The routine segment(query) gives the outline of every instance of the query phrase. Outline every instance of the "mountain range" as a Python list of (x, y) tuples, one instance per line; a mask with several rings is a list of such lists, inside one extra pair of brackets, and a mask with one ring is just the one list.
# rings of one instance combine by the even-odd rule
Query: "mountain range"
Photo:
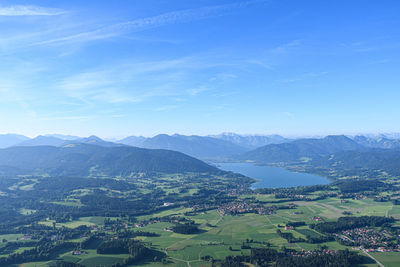
[(275, 135), (266, 136), (254, 135), (245, 136), (229, 133), (212, 136), (159, 135), (149, 138), (131, 136), (115, 142), (109, 142), (95, 136), (84, 138), (75, 136), (55, 135), (45, 135), (32, 138), (12, 134), (0, 135), (0, 156), (0, 174), (26, 174), (75, 175), (84, 176), (95, 175), (128, 176), (134, 173), (155, 173), (199, 172), (207, 173), (220, 171), (198, 159), (219, 160), (230, 160), (250, 161), (263, 164), (299, 164), (326, 169), (355, 170), (364, 169), (383, 170), (392, 174), (400, 174), (400, 140), (388, 138), (384, 136), (355, 136), (333, 135), (322, 138), (303, 138), (294, 140)]
[(400, 148), (400, 139), (390, 139), (386, 137), (383, 136), (376, 138), (366, 136), (358, 135), (353, 138), (354, 141), (366, 147), (377, 148), (391, 149), (395, 149)]
[(127, 146), (118, 146), (110, 147), (80, 143), (68, 144), (60, 147), (52, 146), (19, 146), (2, 149), (0, 149), (0, 173), (7, 175), (12, 174), (41, 174), (75, 176), (104, 175), (115, 176), (128, 176), (134, 173), (160, 173), (205, 172), (210, 173), (219, 171), (218, 169), (199, 160), (179, 152), (167, 150), (153, 150)]
[(297, 166), (312, 172), (315, 171), (324, 175), (330, 176), (333, 172), (342, 176), (354, 176), (364, 175), (364, 177), (368, 177), (375, 172), (386, 175), (400, 176), (400, 150), (398, 145), (398, 141), (380, 137), (376, 139), (370, 137), (358, 136), (351, 138), (341, 135), (336, 135), (318, 139), (301, 139), (286, 143), (267, 145), (234, 157), (238, 160), (249, 161), (260, 164), (278, 164), (282, 166)]
[(16, 134), (1, 134), (0, 137), (0, 148), (4, 148), (16, 145), (27, 140), (29, 140), (29, 138), (25, 136)]
[(240, 135), (233, 133), (221, 133), (223, 134), (216, 135), (212, 135), (209, 137), (211, 137), (223, 140), (228, 141), (242, 147), (249, 149), (254, 149), (263, 146), (271, 144), (279, 144), (289, 142), (293, 140), (283, 137), (279, 135)]
[(319, 139), (314, 138), (306, 139), (300, 139), (287, 143), (267, 145), (237, 156), (237, 159), (246, 160), (250, 160), (265, 163), (296, 162), (305, 161), (318, 157), (329, 155), (336, 152), (350, 150), (356, 150), (364, 148), (364, 147), (353, 140), (343, 135), (337, 135), (335, 136), (329, 136)]
[(188, 136), (176, 134), (172, 135), (161, 134), (153, 137), (132, 136), (113, 142), (105, 141), (98, 137), (94, 136), (83, 138), (75, 136), (54, 134), (39, 136), (31, 139), (25, 136), (10, 134), (4, 135), (0, 135), (0, 148), (16, 146), (50, 146), (61, 147), (72, 144), (88, 144), (105, 147), (114, 147), (131, 146), (150, 149), (163, 149), (181, 152), (190, 156), (206, 160), (236, 159), (243, 160), (250, 160), (263, 163), (294, 162), (305, 161), (319, 157), (330, 155), (342, 151), (346, 151), (359, 150), (368, 148), (391, 149), (400, 149), (400, 139), (391, 139), (384, 135), (367, 135), (347, 136), (341, 135), (329, 136), (322, 138), (312, 138), (290, 139), (277, 135), (240, 135), (232, 133), (222, 133), (224, 134), (209, 136)]
[(119, 141), (120, 143), (150, 149), (165, 149), (177, 151), (199, 158), (207, 159), (214, 158), (227, 157), (242, 153), (248, 150), (247, 148), (226, 140), (205, 136), (185, 136), (176, 134), (172, 135), (161, 134), (151, 138), (137, 137), (139, 138), (129, 137)]

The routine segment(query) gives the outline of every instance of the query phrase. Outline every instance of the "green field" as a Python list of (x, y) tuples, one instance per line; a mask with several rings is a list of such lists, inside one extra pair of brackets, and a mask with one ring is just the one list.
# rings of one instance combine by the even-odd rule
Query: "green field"
[(396, 267), (400, 266), (400, 252), (378, 252), (374, 253), (369, 253), (386, 267)]
[[(322, 201), (312, 201), (304, 202), (300, 201), (290, 202), (298, 205), (297, 209), (282, 209), (271, 215), (246, 214), (235, 216), (222, 216), (215, 210), (199, 213), (194, 216), (184, 216), (185, 212), (191, 211), (191, 208), (177, 208), (168, 210), (155, 214), (138, 217), (138, 220), (144, 220), (153, 217), (174, 216), (179, 215), (195, 221), (200, 227), (202, 233), (191, 235), (186, 235), (169, 232), (164, 230), (173, 224), (161, 222), (147, 225), (139, 230), (157, 233), (159, 237), (137, 237), (142, 241), (151, 243), (154, 248), (167, 254), (171, 265), (176, 266), (208, 266), (209, 262), (204, 262), (201, 258), (208, 255), (216, 259), (223, 259), (230, 255), (237, 255), (249, 253), (249, 250), (241, 250), (241, 245), (249, 239), (251, 247), (264, 247), (267, 241), (274, 248), (279, 249), (283, 246), (296, 249), (312, 250), (324, 245), (332, 249), (343, 249), (347, 248), (334, 241), (320, 244), (302, 243), (289, 243), (277, 234), (275, 230), (280, 229), (284, 232), (290, 232), (296, 237), (312, 236), (317, 237), (322, 235), (306, 226), (302, 226), (294, 230), (285, 231), (283, 227), (287, 222), (304, 221), (309, 224), (314, 222), (311, 218), (319, 213), (325, 220), (332, 220), (342, 216), (342, 211), (346, 210), (353, 211), (354, 215), (389, 214), (393, 216), (400, 216), (400, 209), (388, 203), (378, 203), (367, 199), (363, 200), (351, 200), (344, 205), (338, 198), (329, 198)], [(75, 262), (89, 266), (95, 266), (101, 264), (107, 266), (121, 261), (129, 255), (99, 255), (93, 250), (87, 250), (87, 254), (73, 257), (70, 252), (63, 255), (62, 258), (71, 262)], [(73, 228), (83, 225), (102, 225), (106, 217), (83, 217), (78, 220), (57, 225), (57, 227), (68, 227)], [(387, 266), (399, 266), (400, 253), (373, 253), (375, 257)], [(41, 222), (47, 225), (52, 225), (52, 221)], [(153, 266), (154, 262), (150, 265), (143, 262), (142, 266)], [(11, 236), (7, 237), (15, 239), (21, 236)], [(262, 199), (271, 199), (268, 195)]]

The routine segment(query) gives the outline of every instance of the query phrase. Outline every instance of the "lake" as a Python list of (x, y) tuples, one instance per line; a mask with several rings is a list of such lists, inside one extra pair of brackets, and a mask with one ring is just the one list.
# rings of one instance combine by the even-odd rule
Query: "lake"
[(252, 188), (278, 188), (285, 187), (306, 186), (310, 185), (327, 184), (331, 182), (327, 178), (320, 176), (311, 174), (303, 173), (292, 172), (282, 168), (266, 166), (260, 166), (249, 163), (218, 163), (218, 167), (223, 170), (228, 171), (239, 173), (252, 178), (259, 180), (259, 182), (252, 184)]

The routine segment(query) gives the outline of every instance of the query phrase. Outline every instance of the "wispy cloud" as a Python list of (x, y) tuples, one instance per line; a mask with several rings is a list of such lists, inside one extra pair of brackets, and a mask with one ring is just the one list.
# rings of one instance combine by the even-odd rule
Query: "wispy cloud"
[(153, 28), (155, 28), (173, 24), (182, 23), (214, 17), (222, 16), (228, 14), (236, 9), (242, 8), (256, 3), (265, 2), (265, 0), (253, 0), (251, 1), (247, 1), (230, 4), (210, 6), (194, 9), (190, 9), (170, 12), (159, 15), (114, 24), (87, 31), (83, 31), (78, 33), (52, 39), (44, 40), (33, 44), (36, 45), (41, 45), (58, 44), (76, 42), (85, 42), (111, 38), (134, 32), (138, 32)]
[(53, 8), (49, 8), (36, 6), (28, 5), (15, 5), (11, 6), (0, 6), (0, 16), (52, 16), (59, 15), (67, 13), (67, 11), (61, 9)]
[[(59, 89), (67, 96), (79, 100), (84, 103), (89, 103), (95, 101), (110, 103), (137, 103), (153, 97), (171, 97), (179, 99), (184, 99), (188, 96), (194, 97), (213, 88), (210, 83), (209, 79), (196, 87), (189, 87), (193, 73), (204, 70), (218, 68), (224, 65), (211, 56), (202, 55), (178, 58), (168, 60), (122, 63), (118, 63), (101, 67), (66, 77), (54, 86)], [(220, 76), (216, 75), (221, 79), (231, 79), (237, 77), (232, 74), (227, 74)]]
[(319, 77), (324, 76), (328, 74), (328, 72), (306, 72), (308, 73), (304, 73), (296, 77), (290, 78), (289, 78), (278, 80), (278, 82), (283, 83), (292, 83), (301, 81), (305, 80)]
[(219, 73), (217, 74), (213, 77), (208, 80), (212, 82), (219, 81), (225, 81), (233, 79), (236, 79), (237, 77), (237, 75), (230, 73)]
[(200, 86), (196, 88), (189, 89), (188, 92), (190, 95), (195, 96), (203, 92), (211, 90), (211, 88), (207, 87), (203, 85), (204, 86)]
[(56, 86), (69, 97), (80, 100), (81, 102), (90, 103), (94, 101), (98, 101), (108, 103), (135, 103), (140, 102), (150, 97), (166, 95), (174, 95), (173, 91), (176, 89), (178, 81), (182, 80), (183, 70), (182, 69), (189, 68), (189, 60), (184, 58), (163, 61), (135, 63), (125, 64), (123, 63), (89, 71), (67, 77), (58, 83)]

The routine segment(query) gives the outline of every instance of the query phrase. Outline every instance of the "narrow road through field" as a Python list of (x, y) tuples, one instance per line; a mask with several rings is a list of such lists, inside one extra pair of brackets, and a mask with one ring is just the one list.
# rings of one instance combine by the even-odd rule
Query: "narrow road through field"
[(363, 254), (364, 253), (376, 262), (379, 266), (383, 267), (385, 266), (371, 255), (364, 249), (362, 249)]

